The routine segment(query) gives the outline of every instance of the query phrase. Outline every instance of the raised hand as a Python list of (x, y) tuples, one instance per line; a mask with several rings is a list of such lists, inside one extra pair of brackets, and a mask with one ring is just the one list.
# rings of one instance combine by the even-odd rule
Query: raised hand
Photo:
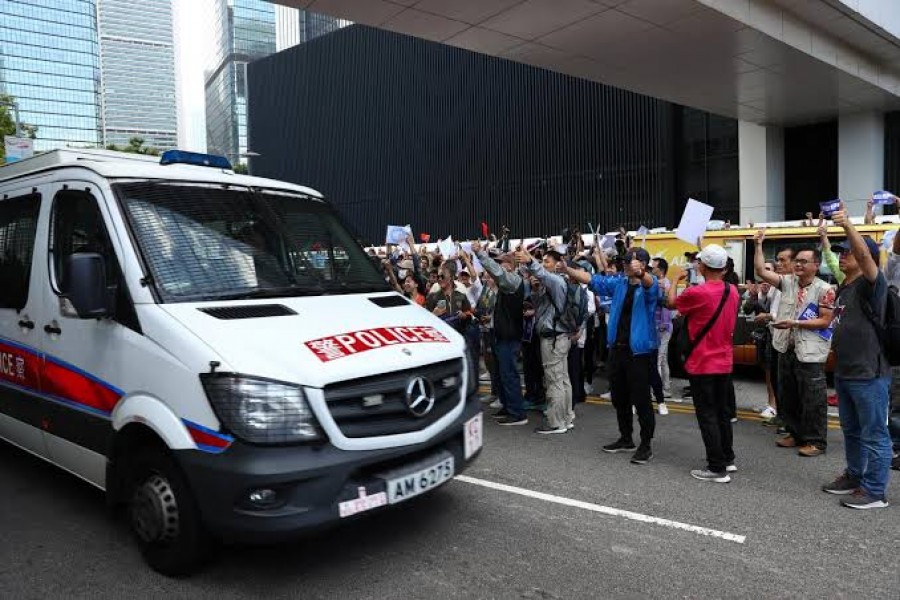
[(850, 224), (850, 220), (846, 212), (843, 202), (841, 202), (838, 210), (833, 213), (832, 218), (836, 226), (840, 227), (845, 228)]
[(764, 227), (761, 227), (757, 232), (754, 237), (755, 243), (761, 245), (764, 241), (766, 235), (766, 231)]

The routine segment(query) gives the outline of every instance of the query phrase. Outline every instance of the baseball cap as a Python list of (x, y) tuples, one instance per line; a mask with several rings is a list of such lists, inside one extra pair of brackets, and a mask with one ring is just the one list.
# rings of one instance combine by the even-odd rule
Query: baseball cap
[(712, 269), (725, 269), (729, 257), (725, 249), (719, 245), (715, 244), (710, 244), (701, 250), (698, 256), (701, 262), (708, 267)]
[(651, 259), (649, 254), (647, 250), (643, 248), (637, 247), (639, 248), (633, 248), (627, 251), (624, 258), (627, 261), (633, 260), (637, 260), (645, 263), (649, 263)]
[[(876, 264), (879, 264), (880, 260), (880, 250), (876, 242), (868, 236), (862, 236), (871, 255)], [(839, 254), (844, 251), (850, 251), (850, 244), (848, 239), (831, 246), (832, 251)]]
[(413, 270), (414, 268), (413, 261), (410, 259), (405, 259), (407, 260), (400, 261), (398, 265), (399, 268), (405, 270)]

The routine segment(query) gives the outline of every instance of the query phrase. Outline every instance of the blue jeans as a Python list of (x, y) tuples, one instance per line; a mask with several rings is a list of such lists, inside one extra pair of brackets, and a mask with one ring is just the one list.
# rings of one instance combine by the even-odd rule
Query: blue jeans
[(887, 425), (889, 404), (890, 377), (865, 380), (852, 380), (835, 377), (835, 384), (839, 402), (839, 411), (842, 429), (844, 434), (848, 476), (859, 481), (864, 491), (876, 498), (884, 498), (890, 475), (890, 465), (892, 458), (892, 447)]
[(500, 378), (499, 398), (503, 406), (512, 417), (525, 417), (523, 402), (520, 378), (516, 368), (516, 358), (521, 342), (517, 340), (495, 340), (494, 350), (497, 361)]

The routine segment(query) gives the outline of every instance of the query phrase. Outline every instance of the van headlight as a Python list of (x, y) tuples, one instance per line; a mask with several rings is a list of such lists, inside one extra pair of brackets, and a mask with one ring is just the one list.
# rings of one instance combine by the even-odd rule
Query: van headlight
[(226, 373), (201, 374), (201, 380), (207, 396), (217, 416), (230, 433), (246, 442), (256, 444), (287, 444), (323, 440), (323, 434), (300, 386), (271, 380)]

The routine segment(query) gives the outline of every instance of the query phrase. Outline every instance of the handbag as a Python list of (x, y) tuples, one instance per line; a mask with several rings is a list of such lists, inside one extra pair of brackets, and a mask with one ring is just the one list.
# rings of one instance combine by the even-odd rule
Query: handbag
[(686, 316), (682, 322), (678, 334), (676, 346), (682, 366), (686, 364), (694, 350), (708, 333), (719, 317), (727, 300), (729, 293), (730, 284), (725, 283), (722, 298), (716, 310), (711, 318), (706, 324), (695, 339), (691, 341), (688, 325), (688, 320)]

